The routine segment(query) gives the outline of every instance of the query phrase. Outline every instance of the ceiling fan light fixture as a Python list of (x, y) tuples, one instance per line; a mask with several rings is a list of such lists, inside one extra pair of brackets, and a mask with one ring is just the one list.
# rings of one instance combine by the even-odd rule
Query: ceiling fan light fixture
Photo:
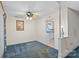
[(26, 17), (26, 20), (29, 20), (29, 17)]
[(27, 20), (32, 20), (32, 17), (26, 17)]
[(30, 20), (32, 20), (32, 17), (30, 17)]

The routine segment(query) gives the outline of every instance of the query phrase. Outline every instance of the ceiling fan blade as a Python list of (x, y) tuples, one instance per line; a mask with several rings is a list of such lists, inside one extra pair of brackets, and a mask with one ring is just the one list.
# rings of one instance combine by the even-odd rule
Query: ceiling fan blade
[(27, 15), (25, 15), (17, 15), (14, 17), (21, 18), (25, 18), (23, 17)]
[(32, 19), (35, 20), (40, 17), (38, 15), (34, 15), (33, 14)]
[(36, 13), (38, 12), (32, 14), (36, 15), (40, 15), (40, 13)]

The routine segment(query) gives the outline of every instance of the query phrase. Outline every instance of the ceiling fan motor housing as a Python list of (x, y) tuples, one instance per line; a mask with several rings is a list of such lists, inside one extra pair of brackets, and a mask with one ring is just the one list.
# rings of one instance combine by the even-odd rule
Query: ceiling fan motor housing
[(27, 12), (27, 16), (30, 17), (34, 16), (33, 15), (32, 12)]

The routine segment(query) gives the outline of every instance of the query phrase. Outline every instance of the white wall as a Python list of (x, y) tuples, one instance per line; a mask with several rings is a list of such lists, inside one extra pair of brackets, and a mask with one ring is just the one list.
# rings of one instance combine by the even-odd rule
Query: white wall
[(3, 16), (3, 12), (1, 7), (1, 3), (0, 6), (0, 56), (1, 58), (4, 52), (4, 27)]
[[(7, 45), (11, 45), (21, 43), (32, 41), (36, 40), (36, 21), (32, 20), (33, 21), (28, 21), (21, 19), (13, 17), (12, 17), (9, 15), (8, 14), (6, 27), (7, 29)], [(24, 22), (24, 31), (16, 31), (16, 20), (23, 20)]]
[(61, 43), (62, 48), (61, 46), (62, 50), (62, 57), (64, 57), (65, 56), (75, 48), (78, 46), (79, 46), (79, 16), (78, 12), (76, 12), (73, 10), (69, 8), (68, 9), (68, 37), (66, 38), (62, 38)]

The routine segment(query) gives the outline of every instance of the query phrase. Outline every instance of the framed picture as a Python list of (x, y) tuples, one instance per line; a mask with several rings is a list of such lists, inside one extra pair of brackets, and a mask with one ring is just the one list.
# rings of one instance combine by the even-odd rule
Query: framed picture
[(20, 20), (16, 20), (16, 31), (24, 31), (24, 21)]

